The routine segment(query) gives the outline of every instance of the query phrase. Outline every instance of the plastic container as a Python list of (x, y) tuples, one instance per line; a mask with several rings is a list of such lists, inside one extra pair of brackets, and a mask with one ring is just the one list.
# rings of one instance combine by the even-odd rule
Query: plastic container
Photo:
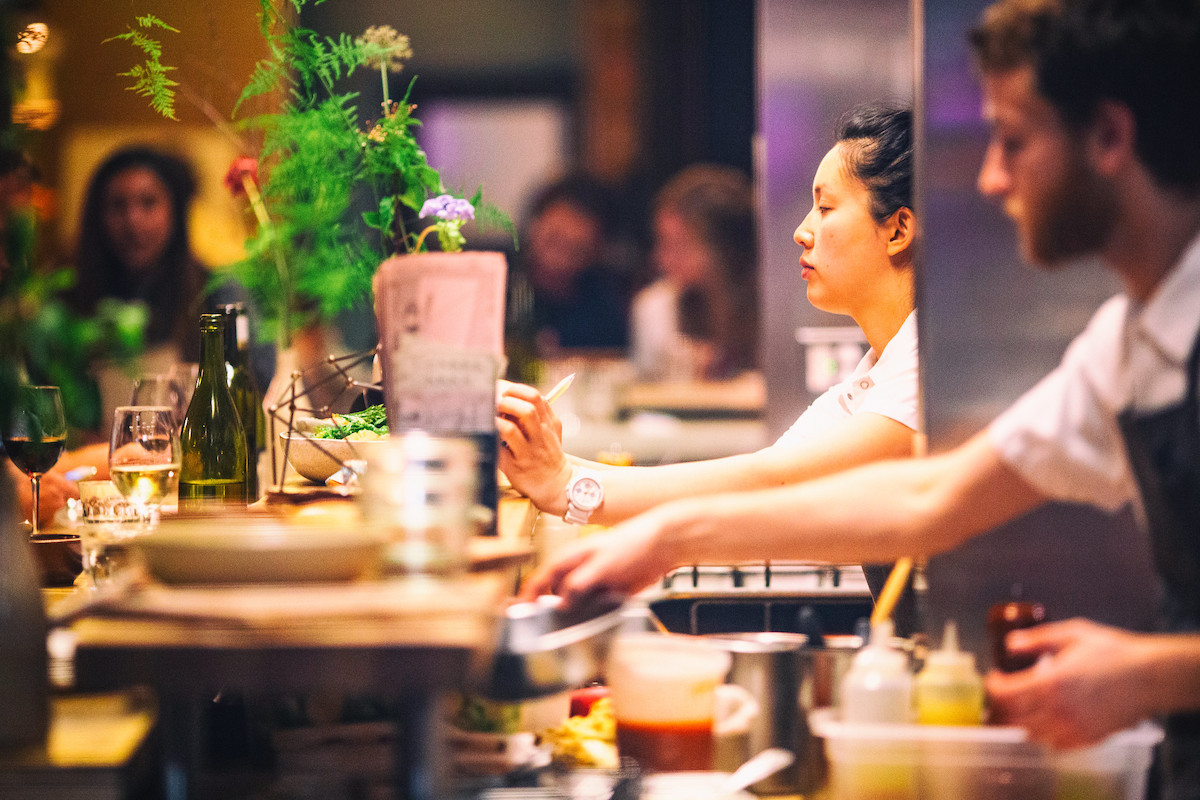
[(946, 622), (941, 649), (928, 652), (924, 666), (916, 677), (914, 689), (916, 705), (917, 721), (922, 724), (945, 725), (980, 725), (984, 720), (984, 692), (982, 679), (975, 667), (974, 653), (958, 650), (957, 628), (953, 621)]
[(1146, 776), (1151, 763), (1153, 747), (1162, 739), (1162, 730), (1148, 723), (1118, 733), (1089, 748), (1057, 752), (1028, 741), (1025, 729), (1015, 727), (866, 724), (843, 722), (835, 710), (823, 708), (809, 715), (813, 732), (824, 739), (830, 767), (829, 800), (1085, 800), (1144, 800)]
[(893, 627), (890, 619), (872, 624), (869, 644), (857, 653), (842, 683), (842, 703), (843, 715), (848, 721), (866, 723), (906, 723), (912, 720), (912, 690), (913, 682), (908, 655), (891, 645)]

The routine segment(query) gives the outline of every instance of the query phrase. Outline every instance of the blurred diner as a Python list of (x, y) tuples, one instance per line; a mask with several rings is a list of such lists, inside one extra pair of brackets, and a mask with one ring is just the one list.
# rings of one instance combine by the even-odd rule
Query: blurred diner
[[(77, 311), (91, 315), (104, 298), (142, 301), (150, 314), (145, 335), (146, 349), (136, 369), (145, 374), (168, 373), (176, 363), (193, 364), (199, 359), (198, 314), (229, 302), (246, 302), (245, 292), (229, 281), (213, 289), (209, 268), (196, 257), (190, 243), (188, 211), (197, 189), (193, 169), (183, 158), (153, 147), (138, 145), (121, 148), (108, 156), (93, 173), (85, 194), (76, 249), (77, 282), (70, 297)], [(129, 402), (134, 377), (124, 368), (96, 364), (96, 376), (101, 388), (102, 412), (95, 425), (105, 437), (115, 407)], [(274, 370), (273, 350), (269, 345), (256, 347), (252, 361), (260, 387), (267, 385)]]
[(572, 350), (607, 350), (623, 352), (628, 343), (628, 307), (631, 290), (631, 271), (617, 260), (617, 197), (605, 183), (583, 172), (573, 172), (542, 187), (531, 202), (519, 250), (509, 272), (509, 346), (523, 346), (533, 358), (547, 359)]
[(646, 381), (728, 379), (756, 366), (758, 341), (757, 231), (750, 178), (737, 168), (713, 164), (695, 164), (680, 171), (659, 190), (653, 202), (653, 263), (660, 276), (634, 296), (631, 314), (631, 355), (639, 379)]

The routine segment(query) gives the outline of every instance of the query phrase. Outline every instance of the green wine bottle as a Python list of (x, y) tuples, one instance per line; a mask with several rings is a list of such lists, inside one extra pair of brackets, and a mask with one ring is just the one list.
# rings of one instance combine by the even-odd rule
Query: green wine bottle
[(246, 436), (229, 388), (224, 356), (224, 320), (221, 314), (204, 314), (200, 316), (201, 358), (197, 385), (186, 413), (180, 435), (182, 457), (179, 490), (179, 511), (211, 510), (215, 506), (245, 507), (247, 500), (247, 457)]
[(252, 503), (259, 498), (258, 467), (259, 453), (265, 448), (265, 416), (263, 410), (263, 398), (256, 385), (249, 364), (249, 325), (244, 303), (225, 304), (219, 308), (226, 322), (224, 348), (227, 382), (245, 432), (248, 458), (247, 477), (247, 500)]

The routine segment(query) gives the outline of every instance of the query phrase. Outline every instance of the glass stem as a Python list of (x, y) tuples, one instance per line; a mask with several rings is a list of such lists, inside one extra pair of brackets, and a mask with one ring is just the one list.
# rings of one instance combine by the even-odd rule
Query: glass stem
[(40, 473), (33, 473), (31, 477), (32, 501), (32, 532), (31, 537), (36, 537), (39, 531)]

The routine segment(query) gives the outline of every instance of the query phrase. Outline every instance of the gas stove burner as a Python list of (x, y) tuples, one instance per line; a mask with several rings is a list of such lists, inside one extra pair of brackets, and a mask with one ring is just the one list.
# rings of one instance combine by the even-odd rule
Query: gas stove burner
[(695, 634), (757, 632), (791, 632), (813, 634), (853, 634), (863, 619), (869, 617), (873, 604), (862, 569), (856, 565), (821, 565), (771, 562), (754, 564), (686, 567), (669, 573), (658, 587), (650, 591), (649, 605), (657, 618), (671, 631)]
[(677, 569), (663, 578), (662, 590), (669, 595), (707, 593), (775, 593), (784, 594), (807, 593), (839, 593), (858, 594), (869, 593), (861, 567), (855, 565), (843, 566), (776, 563), (721, 566), (694, 566)]

